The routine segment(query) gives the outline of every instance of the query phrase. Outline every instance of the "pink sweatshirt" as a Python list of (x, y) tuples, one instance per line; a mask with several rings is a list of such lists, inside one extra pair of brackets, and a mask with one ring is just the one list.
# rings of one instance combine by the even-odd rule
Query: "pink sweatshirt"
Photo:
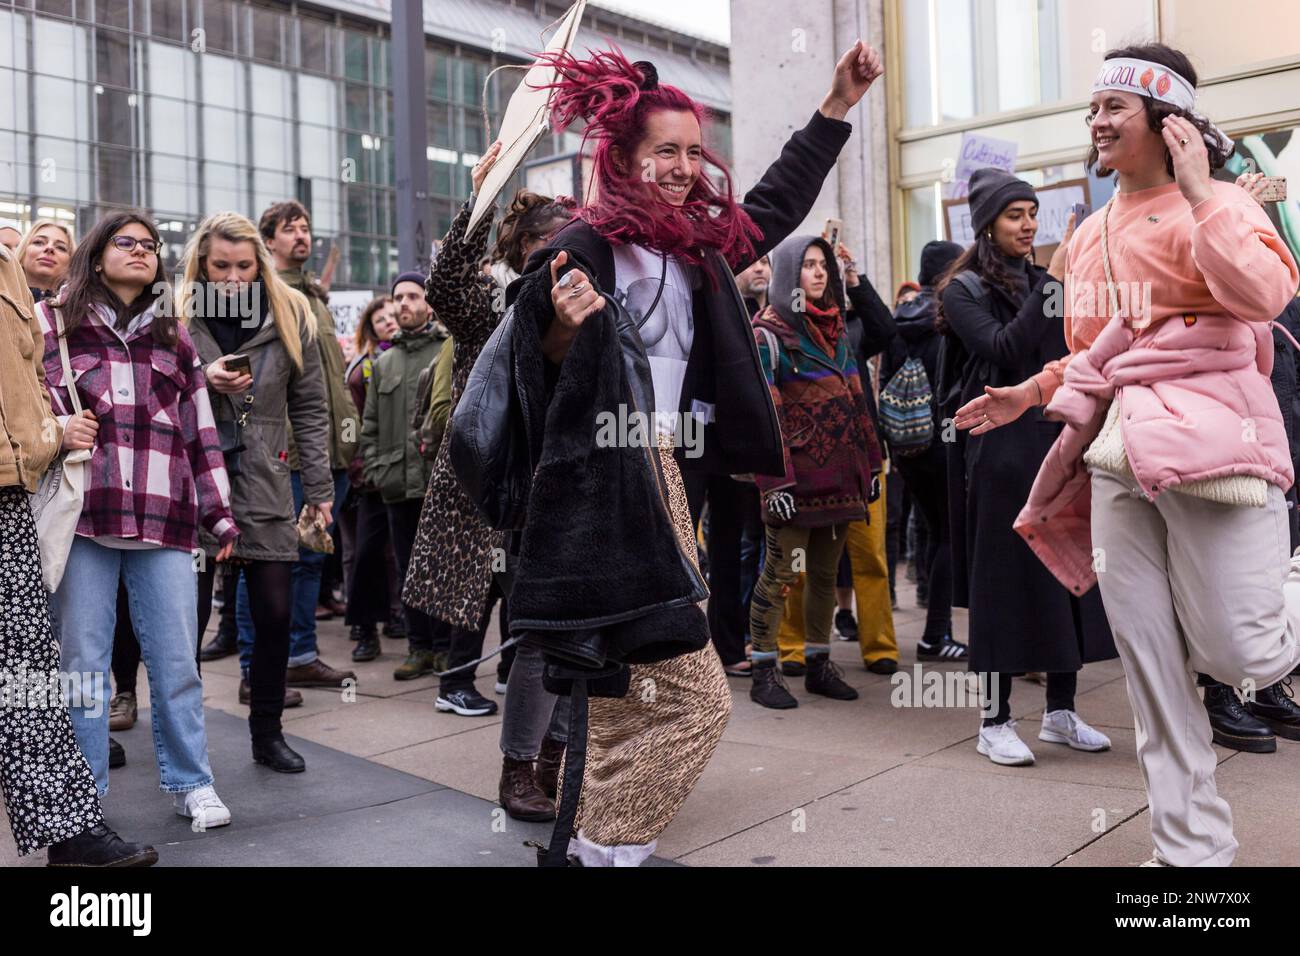
[(1284, 310), (1300, 280), (1294, 260), (1260, 207), (1235, 185), (1214, 182), (1214, 196), (1191, 209), (1174, 184), (1117, 196), (1108, 227), (1111, 268), (1116, 284), (1150, 281), (1150, 327), (1134, 333), (1121, 317), (1110, 321), (1100, 249), (1101, 212), (1087, 219), (1072, 240), (1067, 271), (1066, 338), (1072, 354), (1034, 377), (1050, 400), (1046, 414), (1067, 424), (1048, 455), (1014, 527), (1050, 570), (1073, 593), (1082, 594), (1096, 582), (1091, 553), (1090, 484), (1081, 456), (1099, 430), (1110, 398), (1120, 402), (1121, 425), (1129, 460), (1144, 491), (1152, 497), (1185, 481), (1244, 474), (1259, 476), (1285, 489), (1293, 482), (1292, 467), (1279, 409), (1268, 379), (1274, 357), (1269, 322)]
[[(1228, 316), (1250, 322), (1269, 322), (1278, 316), (1295, 294), (1300, 279), (1293, 257), (1260, 206), (1236, 185), (1215, 180), (1213, 197), (1191, 208), (1174, 183), (1129, 193), (1116, 193), (1109, 220), (1108, 239), (1111, 269), (1116, 285), (1128, 290), (1148, 282), (1151, 324), (1171, 317)], [(1064, 367), (1077, 353), (1089, 347), (1111, 316), (1101, 252), (1101, 227), (1103, 211), (1099, 210), (1078, 226), (1067, 257), (1064, 332), (1070, 355), (1047, 366), (1034, 377), (1047, 401), (1063, 381)], [(1124, 292), (1132, 314), (1144, 297)]]

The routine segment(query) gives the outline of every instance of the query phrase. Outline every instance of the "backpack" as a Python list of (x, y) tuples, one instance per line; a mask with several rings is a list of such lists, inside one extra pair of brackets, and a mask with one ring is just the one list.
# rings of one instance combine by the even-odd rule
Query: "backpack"
[(919, 357), (909, 357), (879, 393), (879, 418), (881, 428), (892, 452), (902, 458), (915, 457), (925, 452), (931, 445), (934, 435), (934, 422), (932, 410), (933, 393), (923, 364)]

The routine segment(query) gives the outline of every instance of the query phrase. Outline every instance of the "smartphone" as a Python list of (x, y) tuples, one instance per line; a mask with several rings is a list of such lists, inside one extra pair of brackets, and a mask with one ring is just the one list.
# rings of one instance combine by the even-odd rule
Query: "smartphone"
[(1257, 197), (1260, 202), (1284, 202), (1287, 198), (1287, 181), (1285, 177), (1264, 177), (1259, 182), (1260, 190)]
[(1070, 208), (1075, 216), (1075, 224), (1076, 228), (1080, 225), (1087, 216), (1091, 214), (1091, 209), (1089, 205), (1085, 203), (1076, 203)]
[(251, 361), (249, 356), (245, 354), (237, 354), (227, 358), (224, 364), (226, 370), (233, 373), (239, 373), (251, 375)]
[(838, 251), (842, 229), (842, 220), (837, 218), (827, 218), (823, 233), (823, 237), (829, 244), (832, 250), (832, 253), (838, 255)]

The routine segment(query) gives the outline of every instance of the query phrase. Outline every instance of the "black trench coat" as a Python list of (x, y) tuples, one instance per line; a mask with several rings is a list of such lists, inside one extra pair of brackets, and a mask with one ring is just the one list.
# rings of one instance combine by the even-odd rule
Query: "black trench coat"
[[(949, 510), (952, 528), (954, 606), (969, 608), (970, 670), (1015, 672), (1076, 672), (1083, 663), (1117, 657), (1098, 588), (1076, 599), (1050, 573), (1011, 526), (1028, 497), (1036, 475), (1061, 426), (1046, 419), (1036, 407), (1015, 422), (977, 437), (961, 431), (948, 446)], [(1044, 269), (1029, 266), (1027, 293), (1015, 295), (986, 282), (987, 297), (977, 297), (959, 281), (950, 282), (943, 293), (944, 316), (966, 356), (959, 394), (942, 412), (946, 417), (989, 385), (996, 387), (1016, 385), (1067, 353), (1061, 319), (1044, 314), (1045, 286), (1050, 280)], [(951, 361), (953, 341), (944, 345)]]

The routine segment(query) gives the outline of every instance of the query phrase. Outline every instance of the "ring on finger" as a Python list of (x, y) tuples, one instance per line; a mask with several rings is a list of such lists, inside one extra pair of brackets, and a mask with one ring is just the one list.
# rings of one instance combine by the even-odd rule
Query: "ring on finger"
[(579, 284), (572, 289), (568, 294), (571, 299), (579, 296), (585, 291), (585, 284)]
[(1179, 144), (1182, 146), (1187, 146), (1189, 142), (1189, 139), (1185, 137), (1181, 137), (1179, 140)]

